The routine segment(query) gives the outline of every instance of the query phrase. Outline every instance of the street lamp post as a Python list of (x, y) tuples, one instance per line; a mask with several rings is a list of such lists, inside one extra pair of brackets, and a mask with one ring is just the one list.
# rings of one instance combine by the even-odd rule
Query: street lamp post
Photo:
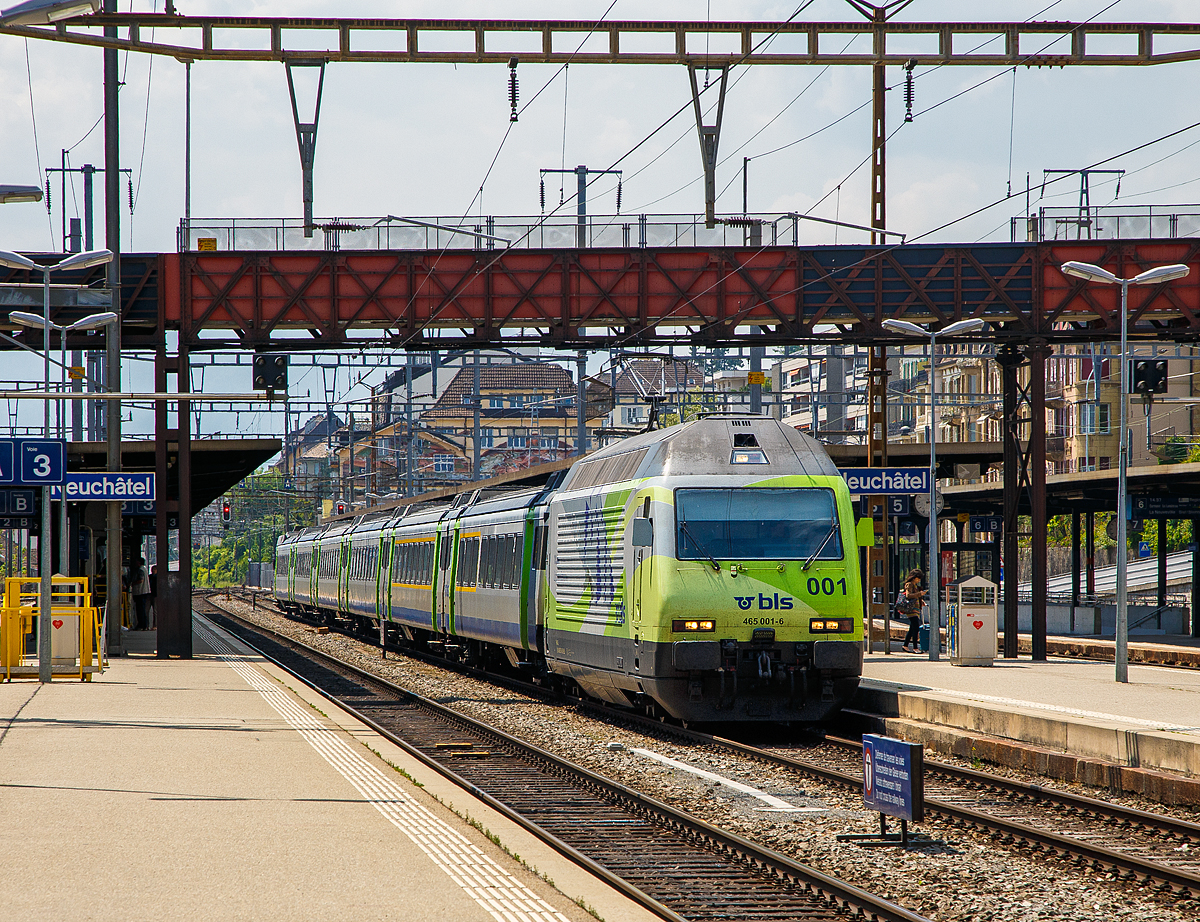
[[(50, 417), (50, 333), (53, 325), (50, 320), (50, 274), (55, 270), (80, 269), (106, 263), (114, 257), (109, 250), (98, 250), (73, 255), (54, 265), (40, 265), (22, 255), (0, 250), (0, 266), (41, 272), (43, 279), (43, 317), (14, 311), (17, 317), (9, 315), (13, 321), (29, 326), (41, 326), (44, 334), (44, 385), (46, 396), (44, 403), (44, 438), (49, 440), (51, 432)], [(39, 569), (40, 581), (38, 639), (39, 680), (44, 683), (51, 682), (51, 642), (50, 625), (52, 601), (52, 565), (51, 554), (52, 530), (50, 486), (42, 486), (41, 533), (39, 537)]]
[(1077, 261), (1067, 261), (1061, 267), (1064, 274), (1089, 281), (1120, 286), (1121, 311), (1120, 350), (1120, 429), (1117, 517), (1116, 623), (1115, 628), (1115, 681), (1128, 683), (1127, 518), (1127, 478), (1129, 435), (1127, 428), (1127, 378), (1128, 290), (1131, 285), (1161, 284), (1185, 277), (1190, 271), (1188, 265), (1174, 264), (1152, 268), (1129, 279), (1124, 279), (1096, 265)]
[(928, 337), (930, 341), (930, 427), (929, 512), (930, 628), (929, 661), (937, 661), (940, 657), (940, 612), (941, 592), (939, 572), (939, 556), (938, 513), (936, 504), (937, 448), (937, 361), (936, 344), (938, 336), (955, 336), (980, 330), (986, 325), (981, 319), (973, 318), (956, 322), (940, 330), (927, 330), (911, 322), (894, 319), (883, 320), (882, 326), (890, 331), (923, 338)]
[[(92, 314), (73, 323), (62, 326), (49, 322), (49, 329), (58, 333), (60, 337), (60, 369), (62, 376), (62, 389), (64, 394), (68, 387), (68, 367), (66, 363), (66, 341), (68, 333), (96, 329), (115, 322), (119, 319), (119, 315), (111, 311)], [(63, 575), (70, 575), (68, 566), (69, 554), (67, 506), (66, 488), (61, 491), (60, 505), (59, 566)], [(45, 319), (37, 315), (14, 310), (9, 316), (11, 321), (33, 329), (44, 329)], [(67, 434), (65, 404), (59, 402), (58, 424), (59, 435), (63, 442), (67, 441)]]

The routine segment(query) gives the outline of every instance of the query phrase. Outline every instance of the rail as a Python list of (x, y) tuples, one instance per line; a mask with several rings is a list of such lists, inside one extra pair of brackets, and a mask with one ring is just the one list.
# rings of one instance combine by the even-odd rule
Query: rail
[[(395, 685), (372, 672), (244, 619), (208, 600), (207, 617), (413, 755), (661, 917), (670, 920), (737, 918), (773, 919), (855, 917), (878, 922), (926, 922), (922, 916), (736, 834), (717, 827), (460, 712)], [(336, 691), (346, 677), (356, 684), (352, 700)], [(625, 831), (619, 838), (604, 835), (603, 829), (616, 825)], [(564, 804), (563, 809), (547, 809), (548, 802)]]

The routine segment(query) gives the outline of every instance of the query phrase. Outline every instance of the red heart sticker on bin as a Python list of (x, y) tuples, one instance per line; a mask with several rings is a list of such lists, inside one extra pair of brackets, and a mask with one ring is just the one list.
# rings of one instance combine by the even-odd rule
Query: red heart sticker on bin
[(972, 622), (974, 629), (978, 630), (982, 629), (984, 622), (980, 620), (977, 620)]
[(64, 622), (60, 619), (54, 619), (52, 622), (53, 628), (57, 629), (61, 628)]

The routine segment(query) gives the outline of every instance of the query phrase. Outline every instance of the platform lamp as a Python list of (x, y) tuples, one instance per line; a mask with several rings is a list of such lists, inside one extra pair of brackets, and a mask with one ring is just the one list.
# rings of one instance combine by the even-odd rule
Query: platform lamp
[(1127, 428), (1127, 376), (1128, 290), (1131, 285), (1161, 284), (1182, 278), (1189, 274), (1189, 267), (1182, 264), (1170, 264), (1149, 269), (1132, 278), (1123, 279), (1097, 265), (1076, 261), (1067, 261), (1061, 267), (1063, 274), (1088, 281), (1120, 286), (1121, 309), (1120, 352), (1120, 411), (1117, 513), (1117, 548), (1115, 651), (1115, 681), (1122, 683), (1128, 683), (1127, 518), (1127, 478), (1129, 435)]
[(888, 319), (881, 322), (884, 329), (910, 336), (930, 339), (930, 413), (929, 526), (930, 616), (929, 661), (937, 661), (940, 657), (941, 589), (939, 575), (939, 552), (938, 518), (936, 504), (937, 440), (937, 361), (936, 344), (938, 337), (955, 336), (982, 330), (986, 324), (978, 317), (955, 322), (939, 330), (927, 329), (907, 321), (896, 319)]
[[(53, 271), (85, 268), (106, 263), (114, 258), (110, 250), (104, 249), (74, 254), (55, 264), (40, 265), (22, 255), (0, 250), (0, 266), (22, 269), (32, 272), (41, 272), (43, 280), (43, 316), (39, 319), (44, 335), (44, 438), (50, 440), (50, 333), (52, 325), (50, 319), (50, 276)], [(50, 486), (42, 486), (41, 534), (39, 538), (39, 566), (40, 582), (38, 644), (39, 680), (44, 683), (51, 682), (51, 644), (50, 625), (52, 597), (50, 538), (52, 534)], [(37, 316), (19, 312), (14, 312), (28, 318)], [(22, 322), (13, 317), (14, 322)]]
[(102, 0), (27, 0), (27, 2), (19, 3), (0, 12), (0, 25), (47, 25), (62, 20), (95, 13), (99, 10)]
[(39, 202), (43, 199), (43, 191), (40, 186), (0, 184), (0, 204)]

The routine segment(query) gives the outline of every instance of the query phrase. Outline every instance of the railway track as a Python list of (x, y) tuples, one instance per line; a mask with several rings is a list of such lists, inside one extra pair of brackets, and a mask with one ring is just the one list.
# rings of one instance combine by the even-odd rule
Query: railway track
[(198, 596), (195, 608), (422, 760), (466, 787), (564, 854), (582, 863), (666, 920), (730, 920), (833, 922), (851, 917), (888, 922), (928, 922), (922, 916), (690, 816), (638, 792), (302, 644), (244, 620)]
[[(988, 773), (927, 760), (925, 810), (951, 826), (984, 832), (1006, 845), (1035, 849), (1111, 873), (1114, 878), (1142, 885), (1152, 885), (1200, 899), (1200, 824), (1035, 785), (1028, 785)], [(655, 721), (600, 704), (572, 701), (608, 719), (634, 725), (643, 731), (772, 765), (839, 788), (861, 790), (861, 743), (830, 737), (810, 746), (759, 746)], [(530, 696), (553, 697), (542, 688), (505, 677), (500, 682)], [(455, 665), (461, 671), (496, 682), (492, 674)], [(423, 660), (446, 665), (443, 659), (422, 655)]]

